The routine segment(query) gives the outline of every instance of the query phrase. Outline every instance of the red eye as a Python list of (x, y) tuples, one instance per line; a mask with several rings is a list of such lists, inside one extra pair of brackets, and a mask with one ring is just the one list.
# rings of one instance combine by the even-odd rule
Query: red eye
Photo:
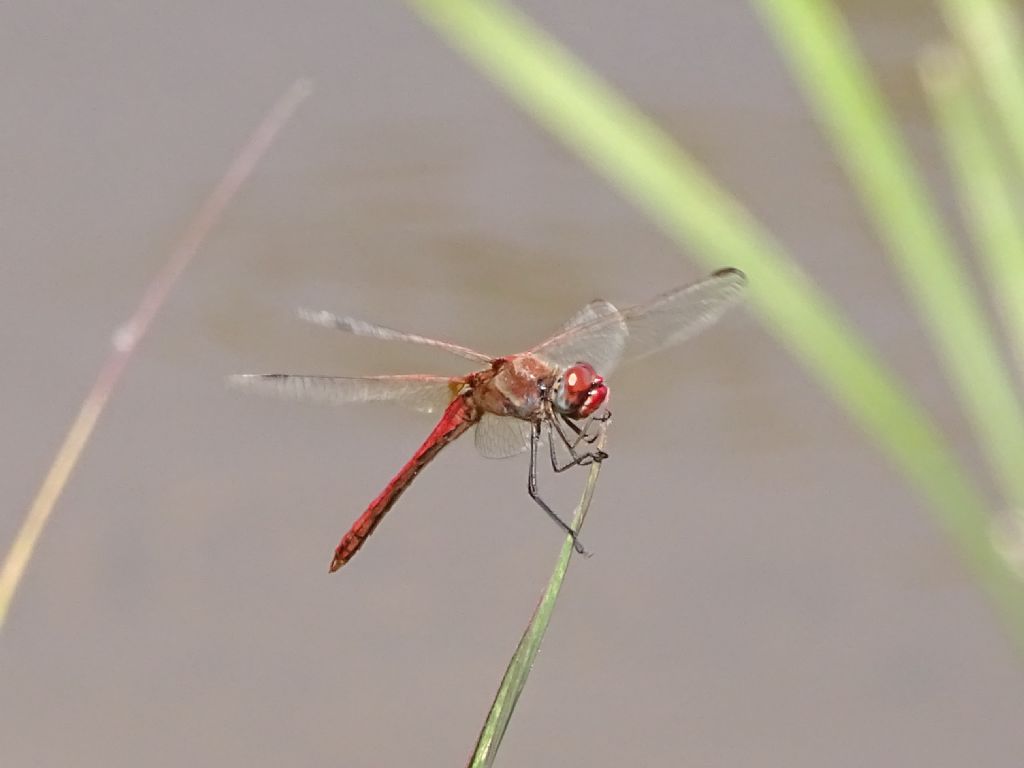
[(577, 364), (567, 369), (564, 377), (565, 388), (570, 400), (575, 400), (579, 395), (587, 393), (596, 379), (600, 379), (592, 367), (586, 364)]
[(588, 363), (577, 363), (566, 370), (563, 377), (560, 410), (574, 418), (584, 418), (597, 410), (607, 397), (608, 391), (601, 378)]

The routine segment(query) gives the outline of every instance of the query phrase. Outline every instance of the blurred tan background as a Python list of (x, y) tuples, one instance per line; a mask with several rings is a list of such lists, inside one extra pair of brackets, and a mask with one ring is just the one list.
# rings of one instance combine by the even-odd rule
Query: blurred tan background
[[(5, 766), (463, 765), (504, 668), (563, 539), (525, 494), (526, 460), (483, 461), (468, 439), (451, 447), (418, 480), (356, 559), (333, 578), (325, 572), (336, 540), (432, 428), (429, 418), (382, 406), (334, 410), (237, 395), (221, 385), (225, 373), (269, 370), (345, 374), (464, 370), (443, 355), (337, 336), (294, 320), (294, 306), (331, 309), (504, 354), (530, 346), (595, 295), (628, 304), (701, 275), (644, 218), (523, 116), (398, 3), (8, 4), (0, 13), (0, 344), (5, 374), (0, 409), (0, 542), (6, 548), (120, 324), (125, 320), (182, 228), (265, 110), (298, 75), (317, 87), (182, 280), (130, 366), (47, 529), (0, 642), (0, 761)], [(501, 765), (1017, 766), (1024, 751), (1024, 669), (988, 605), (914, 495), (778, 346), (743, 311), (692, 343), (618, 373), (612, 382), (616, 425), (584, 540), (596, 556), (575, 561), (543, 650), (499, 758)], [(535, 2), (518, 4), (656, 118), (777, 233), (923, 399), (971, 466), (979, 466), (964, 423), (880, 250), (775, 50), (745, 2)], [(841, 3), (934, 183), (945, 182), (913, 70), (915, 53), (943, 30), (928, 1)], [(584, 479), (570, 472), (542, 486), (567, 511)]]

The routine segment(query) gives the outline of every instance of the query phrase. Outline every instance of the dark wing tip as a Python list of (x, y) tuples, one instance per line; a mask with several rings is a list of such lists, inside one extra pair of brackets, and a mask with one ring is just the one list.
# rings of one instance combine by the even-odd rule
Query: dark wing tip
[(746, 284), (747, 280), (746, 274), (740, 269), (733, 267), (726, 267), (717, 270), (712, 273), (712, 277), (731, 277), (736, 280), (741, 285)]

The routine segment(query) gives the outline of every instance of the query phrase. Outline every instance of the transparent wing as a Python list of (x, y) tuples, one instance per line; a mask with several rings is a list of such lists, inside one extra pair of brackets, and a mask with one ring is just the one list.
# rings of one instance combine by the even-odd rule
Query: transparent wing
[(563, 368), (578, 362), (587, 362), (602, 374), (613, 369), (618, 363), (624, 351), (629, 331), (621, 313), (612, 303), (602, 300), (595, 300), (574, 314), (557, 334), (530, 350), (532, 354), (550, 363)]
[(627, 309), (622, 313), (630, 333), (624, 359), (634, 360), (693, 337), (714, 323), (731, 307), (741, 299), (747, 280), (743, 272), (734, 268), (727, 268), (716, 272), (705, 280), (667, 292), (642, 305)]
[(477, 451), (484, 457), (497, 459), (506, 458), (520, 454), (528, 448), (529, 444), (531, 426), (529, 422), (509, 416), (500, 416), (485, 412), (476, 427), (475, 444)]
[(605, 317), (609, 317), (618, 312), (618, 310), (614, 305), (607, 301), (602, 299), (597, 299), (592, 301), (585, 305), (567, 320), (560, 329), (560, 333), (575, 328), (589, 324), (597, 320)]
[(452, 354), (477, 362), (490, 363), (494, 357), (459, 345), (381, 326), (346, 316), (340, 316), (324, 310), (319, 311), (300, 309), (296, 312), (299, 318), (314, 324), (350, 333), (354, 335), (370, 337), (390, 341), (401, 341), (440, 348)]
[(456, 378), (422, 375), (402, 375), (367, 377), (341, 377), (280, 374), (240, 374), (227, 377), (227, 383), (234, 388), (292, 399), (322, 402), (333, 404), (392, 401), (425, 413), (434, 413), (444, 410), (464, 386), (464, 380)]
[[(668, 291), (643, 304), (621, 310), (606, 302), (593, 302), (572, 317), (580, 323), (571, 325), (532, 350), (537, 356), (562, 367), (581, 361), (590, 363), (602, 376), (610, 373), (620, 361), (636, 359), (689, 339), (719, 319), (723, 313), (740, 299), (746, 282), (746, 276), (738, 269), (729, 268), (717, 271), (705, 280)], [(591, 317), (583, 316), (589, 310)]]

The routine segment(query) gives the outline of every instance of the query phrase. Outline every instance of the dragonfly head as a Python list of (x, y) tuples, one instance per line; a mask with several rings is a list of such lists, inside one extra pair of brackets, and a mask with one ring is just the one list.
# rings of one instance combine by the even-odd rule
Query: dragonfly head
[(556, 387), (553, 400), (554, 407), (562, 414), (575, 419), (588, 417), (598, 409), (606, 399), (609, 391), (602, 377), (598, 375), (592, 366), (586, 363), (580, 362), (566, 369)]

